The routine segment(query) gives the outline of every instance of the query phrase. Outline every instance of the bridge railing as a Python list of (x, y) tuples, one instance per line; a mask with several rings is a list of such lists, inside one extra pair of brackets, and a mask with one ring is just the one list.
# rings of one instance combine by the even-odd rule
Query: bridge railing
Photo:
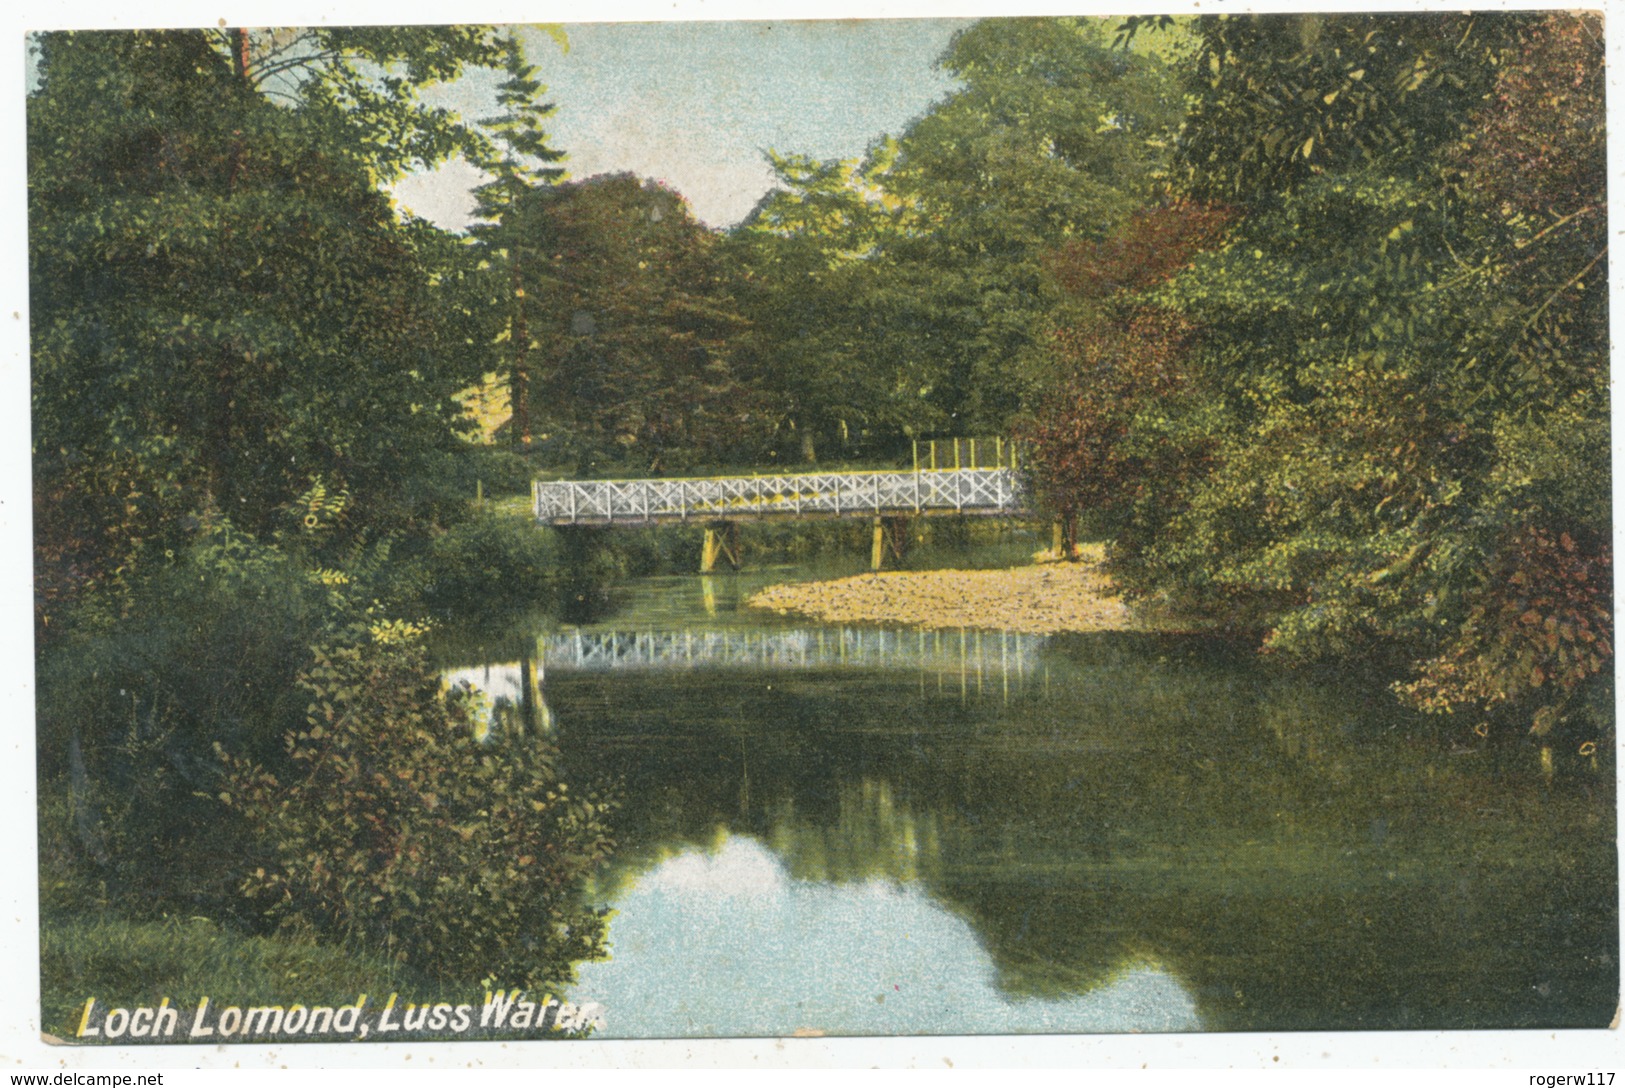
[(986, 514), (1013, 514), (1025, 511), (1026, 500), (1017, 471), (1004, 467), (922, 471), (816, 472), (783, 475), (664, 479), (579, 481), (538, 481), (532, 486), (536, 519), (556, 523), (592, 522), (717, 520), (774, 516), (847, 516), (942, 512)]

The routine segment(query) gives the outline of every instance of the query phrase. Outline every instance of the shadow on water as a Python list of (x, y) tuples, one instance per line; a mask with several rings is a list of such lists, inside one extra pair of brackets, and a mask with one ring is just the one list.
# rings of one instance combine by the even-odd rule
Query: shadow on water
[(740, 601), (784, 571), (646, 580), (631, 586), (610, 620), (525, 634), (530, 656), (501, 662), (487, 674), (519, 706), (530, 667), (571, 777), (620, 781), (619, 855), (594, 891), (615, 908), (612, 962), (585, 967), (577, 993), (606, 1004), (614, 1035), (781, 1034), (803, 1027), (841, 1033), (898, 1032), (1556, 1027), (1606, 1025), (1617, 999), (1617, 869), (1611, 780), (1580, 774), (1552, 785), (1462, 735), (1451, 740), (1402, 710), (1365, 677), (1272, 670), (1243, 649), (1192, 636), (1109, 634), (1036, 637), (809, 627), (740, 610)]

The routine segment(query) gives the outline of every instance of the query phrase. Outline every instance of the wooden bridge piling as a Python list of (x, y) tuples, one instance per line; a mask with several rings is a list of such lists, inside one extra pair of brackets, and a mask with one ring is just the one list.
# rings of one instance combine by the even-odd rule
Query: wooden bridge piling
[(871, 570), (878, 571), (883, 570), (886, 552), (890, 551), (894, 558), (900, 562), (906, 557), (909, 538), (909, 519), (905, 516), (875, 516), (873, 523), (873, 530), (871, 556)]
[(706, 527), (702, 550), (700, 573), (707, 574), (714, 572), (717, 558), (726, 558), (735, 571), (740, 569), (738, 523), (729, 521), (711, 523)]

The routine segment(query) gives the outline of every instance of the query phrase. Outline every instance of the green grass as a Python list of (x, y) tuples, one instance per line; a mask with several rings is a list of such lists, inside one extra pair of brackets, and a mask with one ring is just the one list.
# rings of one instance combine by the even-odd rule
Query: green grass
[[(42, 1029), (69, 1041), (75, 1036), (86, 1000), (94, 997), (101, 1008), (156, 1006), (164, 996), (186, 1016), (205, 995), (218, 1005), (339, 1005), (353, 1003), (360, 992), (386, 999), (391, 991), (438, 1000), (443, 998), (402, 966), (386, 960), (294, 938), (245, 936), (204, 918), (135, 922), (113, 916), (43, 916), (41, 920)], [(465, 995), (444, 995), (444, 999), (473, 1000), (475, 982)]]

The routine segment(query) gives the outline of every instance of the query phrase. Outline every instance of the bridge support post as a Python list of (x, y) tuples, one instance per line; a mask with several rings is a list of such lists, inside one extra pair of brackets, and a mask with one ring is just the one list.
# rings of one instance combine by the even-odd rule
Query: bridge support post
[(720, 522), (706, 526), (701, 559), (700, 573), (706, 574), (713, 573), (718, 558), (726, 558), (735, 571), (740, 568), (737, 522)]
[(1052, 543), (1054, 553), (1058, 559), (1074, 560), (1078, 557), (1075, 515), (1069, 512), (1057, 517), (1053, 522)]
[(902, 560), (906, 555), (908, 543), (908, 518), (900, 516), (878, 516), (874, 518), (871, 557), (871, 570), (876, 571), (883, 569), (885, 554), (888, 549), (898, 561)]

